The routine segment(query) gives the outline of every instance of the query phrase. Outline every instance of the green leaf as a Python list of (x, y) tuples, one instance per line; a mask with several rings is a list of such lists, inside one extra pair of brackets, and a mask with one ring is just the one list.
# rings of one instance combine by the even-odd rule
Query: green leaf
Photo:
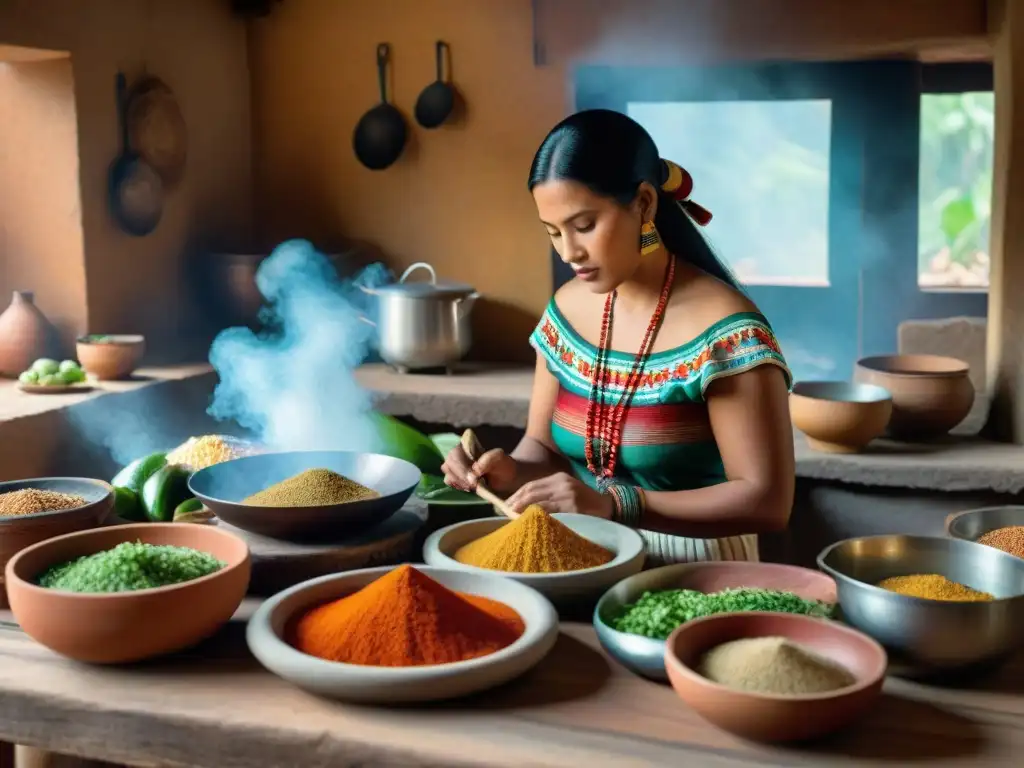
[(375, 412), (373, 416), (378, 428), (378, 432), (382, 445), (381, 452), (389, 456), (406, 460), (414, 464), (425, 474), (436, 475), (440, 473), (444, 457), (433, 441), (420, 431), (388, 415)]
[(415, 492), (417, 497), (428, 502), (447, 502), (477, 500), (477, 496), (460, 491), (445, 484), (443, 477), (436, 475), (424, 474)]
[(971, 197), (963, 197), (949, 203), (943, 208), (941, 216), (941, 228), (949, 244), (954, 243), (961, 233), (971, 225), (976, 219), (975, 208)]
[(446, 457), (452, 450), (461, 443), (461, 436), (454, 433), (439, 433), (428, 436), (441, 454)]

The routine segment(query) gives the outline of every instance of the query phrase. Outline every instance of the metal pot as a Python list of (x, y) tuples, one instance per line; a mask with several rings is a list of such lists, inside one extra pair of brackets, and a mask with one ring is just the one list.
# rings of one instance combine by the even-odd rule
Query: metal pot
[[(479, 295), (471, 286), (462, 283), (438, 282), (435, 270), (428, 263), (418, 262), (406, 269), (396, 283), (376, 288), (361, 287), (363, 291), (377, 297), (377, 321), (365, 320), (378, 328), (378, 351), (382, 359), (402, 373), (412, 369), (445, 368), (450, 374), (453, 366), (469, 351), (472, 339), (470, 317), (472, 307)], [(421, 269), (430, 273), (430, 282), (405, 282), (411, 273)]]

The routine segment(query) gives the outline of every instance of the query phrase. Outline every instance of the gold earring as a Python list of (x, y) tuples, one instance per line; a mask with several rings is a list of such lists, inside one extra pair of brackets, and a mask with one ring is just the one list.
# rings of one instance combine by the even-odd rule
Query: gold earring
[(641, 255), (646, 255), (658, 250), (661, 244), (661, 240), (659, 234), (652, 221), (645, 221), (642, 225), (640, 233), (640, 251)]

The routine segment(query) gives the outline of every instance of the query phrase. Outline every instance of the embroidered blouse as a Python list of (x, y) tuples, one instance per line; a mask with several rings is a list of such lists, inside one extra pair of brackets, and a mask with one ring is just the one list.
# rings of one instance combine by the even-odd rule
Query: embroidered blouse
[[(654, 491), (690, 490), (720, 483), (726, 479), (722, 460), (712, 431), (705, 400), (706, 389), (717, 379), (739, 374), (762, 365), (775, 365), (783, 371), (788, 387), (792, 379), (778, 342), (767, 320), (759, 313), (745, 312), (725, 316), (687, 344), (650, 355), (640, 384), (624, 420), (616, 474), (626, 482)], [(530, 340), (560, 384), (551, 426), (554, 445), (570, 462), (577, 477), (596, 488), (595, 479), (585, 467), (585, 426), (596, 348), (580, 336), (565, 319), (552, 299)], [(669, 561), (704, 559), (756, 559), (756, 537), (734, 537), (738, 540), (698, 541), (643, 532), (650, 548), (660, 549), (654, 558)], [(604, 390), (605, 402), (616, 403), (621, 396), (635, 356), (611, 350), (606, 357), (611, 379)]]

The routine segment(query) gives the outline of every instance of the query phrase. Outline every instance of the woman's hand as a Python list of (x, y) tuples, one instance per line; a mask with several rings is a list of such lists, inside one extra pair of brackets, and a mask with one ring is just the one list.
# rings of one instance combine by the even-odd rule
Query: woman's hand
[(521, 512), (531, 504), (538, 504), (550, 513), (565, 512), (582, 514), (609, 519), (613, 517), (614, 503), (610, 496), (597, 491), (570, 474), (562, 472), (525, 484), (507, 500), (507, 504), (517, 512)]
[(467, 492), (473, 492), (481, 479), (493, 490), (500, 493), (511, 489), (514, 485), (517, 473), (517, 465), (515, 460), (501, 449), (493, 449), (484, 453), (476, 462), (472, 462), (460, 444), (453, 448), (448, 454), (442, 467), (445, 483), (454, 488)]

